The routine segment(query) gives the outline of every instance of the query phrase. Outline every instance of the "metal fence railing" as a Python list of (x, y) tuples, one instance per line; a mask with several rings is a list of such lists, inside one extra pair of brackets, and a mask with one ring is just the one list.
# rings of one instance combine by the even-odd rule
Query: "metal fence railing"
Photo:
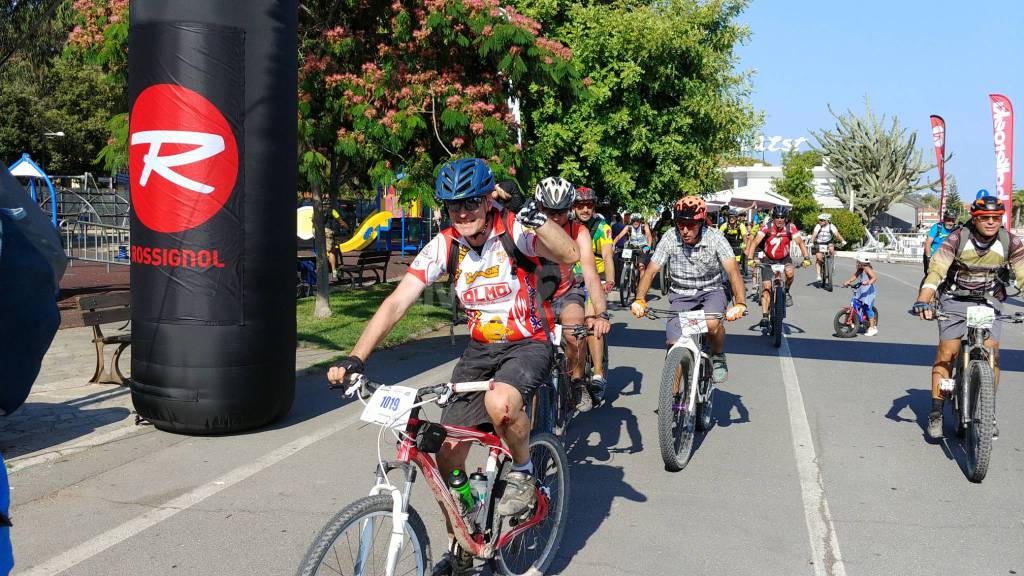
[(72, 264), (76, 260), (99, 262), (107, 264), (108, 271), (111, 265), (130, 265), (130, 232), (128, 227), (115, 226), (83, 221), (62, 221), (60, 225), (65, 252)]

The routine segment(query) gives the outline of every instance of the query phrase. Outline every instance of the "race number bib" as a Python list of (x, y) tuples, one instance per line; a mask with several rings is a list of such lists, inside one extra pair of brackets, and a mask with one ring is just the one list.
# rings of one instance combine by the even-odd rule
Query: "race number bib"
[(404, 431), (407, 425), (409, 417), (409, 412), (415, 401), (417, 389), (400, 386), (381, 386), (374, 393), (368, 402), (360, 418), (362, 421), (381, 425)]
[(682, 337), (689, 337), (697, 334), (706, 333), (708, 330), (705, 313), (703, 310), (695, 310), (691, 311), (679, 312), (679, 319)]
[(633, 251), (632, 249), (623, 249), (622, 254), (622, 260), (629, 259), (632, 257)]
[(992, 327), (995, 321), (995, 310), (988, 306), (968, 306), (966, 312), (968, 327), (977, 328), (988, 329)]

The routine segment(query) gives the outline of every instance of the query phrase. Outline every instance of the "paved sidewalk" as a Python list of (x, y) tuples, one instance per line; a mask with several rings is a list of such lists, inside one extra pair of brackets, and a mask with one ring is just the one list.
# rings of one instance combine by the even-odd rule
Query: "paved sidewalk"
[[(95, 366), (95, 349), (91, 341), (91, 327), (60, 329), (43, 361), (39, 376), (26, 403), (11, 416), (0, 418), (0, 450), (12, 468), (17, 469), (42, 461), (54, 460), (66, 454), (108, 442), (150, 427), (135, 425), (135, 414), (128, 388), (106, 384), (88, 384)], [(301, 346), (297, 350), (296, 371), (300, 372), (338, 355), (338, 351)], [(121, 365), (123, 372), (130, 375), (131, 358), (129, 347), (122, 356)]]

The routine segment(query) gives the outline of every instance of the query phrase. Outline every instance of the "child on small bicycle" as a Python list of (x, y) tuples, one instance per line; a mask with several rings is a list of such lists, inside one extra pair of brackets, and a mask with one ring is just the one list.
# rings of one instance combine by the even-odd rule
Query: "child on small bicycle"
[(865, 336), (877, 336), (877, 318), (874, 312), (874, 303), (876, 296), (876, 288), (877, 276), (872, 267), (869, 256), (862, 251), (855, 254), (856, 262), (856, 268), (853, 275), (843, 283), (843, 287), (848, 287), (856, 282), (860, 284), (854, 296), (866, 307), (870, 327), (865, 331)]

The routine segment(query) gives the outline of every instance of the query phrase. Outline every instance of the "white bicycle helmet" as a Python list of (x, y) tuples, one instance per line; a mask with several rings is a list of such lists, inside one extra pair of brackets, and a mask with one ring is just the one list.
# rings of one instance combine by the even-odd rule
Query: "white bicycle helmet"
[(870, 264), (870, 260), (869, 255), (865, 252), (856, 252), (855, 257), (856, 261), (861, 263)]
[(642, 215), (639, 213), (635, 212), (631, 214), (630, 219), (632, 221), (642, 221), (643, 219)]
[(566, 210), (572, 207), (575, 199), (575, 189), (571, 183), (559, 176), (544, 178), (535, 188), (535, 199), (544, 207), (553, 210)]
[(827, 222), (831, 220), (831, 215), (826, 213), (822, 213), (818, 215), (818, 220), (823, 220), (827, 221)]

